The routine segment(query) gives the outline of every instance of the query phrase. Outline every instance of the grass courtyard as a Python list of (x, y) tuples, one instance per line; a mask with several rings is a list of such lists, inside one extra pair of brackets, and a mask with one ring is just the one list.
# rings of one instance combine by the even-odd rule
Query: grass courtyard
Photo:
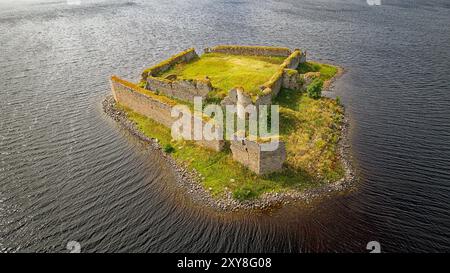
[(243, 87), (245, 91), (252, 95), (256, 95), (260, 92), (259, 87), (270, 79), (279, 68), (286, 57), (249, 56), (221, 54), (219, 53), (208, 53), (188, 63), (176, 65), (171, 69), (163, 73), (160, 77), (165, 77), (169, 75), (174, 74), (183, 79), (203, 79), (207, 76), (211, 81), (212, 85), (216, 88), (212, 97), (223, 98), (229, 90), (237, 86)]

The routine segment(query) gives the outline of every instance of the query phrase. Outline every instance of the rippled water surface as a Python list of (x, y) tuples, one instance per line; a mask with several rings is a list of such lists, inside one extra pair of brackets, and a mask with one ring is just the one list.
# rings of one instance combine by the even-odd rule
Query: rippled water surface
[[(68, 5), (66, 1), (0, 1), (0, 251), (64, 251), (68, 240), (80, 241), (83, 251), (204, 252), (233, 251), (273, 252), (364, 251), (368, 241), (379, 240), (383, 251), (450, 251), (450, 12), (449, 1), (382, 1), (382, 6), (369, 6), (364, 0), (213, 1), (203, 0), (181, 1), (81, 1), (81, 5)], [(142, 69), (188, 47), (202, 48), (221, 43), (277, 45), (307, 49), (310, 58), (339, 64), (348, 70), (333, 89), (344, 101), (351, 120), (352, 151), (361, 180), (355, 192), (330, 198), (304, 208), (285, 208), (268, 215), (219, 215), (192, 205), (183, 193), (173, 189), (173, 173), (158, 154), (152, 153), (102, 113), (101, 101), (109, 92), (108, 77), (113, 73), (135, 81)]]

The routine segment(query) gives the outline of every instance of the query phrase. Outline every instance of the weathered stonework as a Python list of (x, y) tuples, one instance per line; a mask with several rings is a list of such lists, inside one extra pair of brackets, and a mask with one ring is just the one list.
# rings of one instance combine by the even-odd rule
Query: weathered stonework
[(278, 142), (278, 148), (273, 151), (265, 151), (261, 148), (263, 144), (248, 140), (249, 139), (243, 139), (241, 140), (235, 140), (231, 141), (230, 147), (233, 155), (233, 159), (239, 162), (250, 169), (252, 171), (259, 175), (266, 174), (282, 170), (283, 163), (286, 159), (286, 151), (284, 142)]
[(145, 81), (149, 75), (154, 77), (168, 70), (176, 64), (188, 62), (198, 57), (197, 53), (196, 53), (194, 48), (191, 48), (177, 54), (162, 62), (150, 68), (145, 70), (142, 74), (142, 80)]
[(251, 46), (229, 45), (220, 45), (213, 47), (204, 49), (204, 53), (221, 53), (233, 55), (242, 55), (265, 56), (275, 56), (286, 57), (290, 55), (292, 51), (288, 48), (280, 47), (256, 46)]
[(131, 109), (135, 112), (145, 116), (150, 117), (157, 122), (167, 127), (171, 126), (173, 122), (171, 115), (171, 110), (174, 105), (176, 105), (176, 102), (164, 97), (156, 95), (142, 88), (137, 87), (133, 84), (116, 77), (114, 75), (111, 79), (111, 88), (113, 93), (114, 99), (122, 105)]
[(177, 79), (176, 75), (170, 75), (165, 78), (158, 77), (159, 75), (172, 68), (175, 64), (186, 63), (199, 57), (193, 48), (191, 48), (173, 56), (166, 60), (148, 69), (143, 72), (141, 81), (145, 83), (145, 88), (152, 91), (163, 94), (167, 96), (189, 101), (193, 101), (194, 96), (200, 96), (204, 99), (208, 93), (213, 90), (213, 88), (209, 79), (197, 80), (189, 80)]
[(303, 52), (298, 49), (295, 49), (289, 57), (285, 60), (281, 66), (283, 67), (283, 69), (289, 68), (290, 69), (296, 69), (300, 63), (302, 63), (306, 62), (306, 53)]
[(284, 69), (283, 76), (283, 80), (282, 84), (283, 88), (285, 88), (295, 90), (300, 90), (303, 88), (303, 84), (304, 82), (303, 77), (299, 74), (297, 70), (291, 69)]
[(205, 98), (210, 91), (214, 90), (209, 79), (199, 80), (178, 80), (176, 79), (172, 80), (160, 78), (152, 77), (147, 77), (146, 89), (154, 91), (165, 95), (171, 97), (176, 98), (187, 101), (193, 101), (195, 96), (199, 96)]
[[(306, 61), (306, 54), (297, 49), (292, 52), (289, 49), (290, 54), (280, 66), (279, 70), (265, 83), (260, 88), (262, 91), (262, 95), (259, 95), (253, 98), (241, 91), (242, 93), (239, 101), (238, 97), (232, 92), (237, 88), (232, 89), (222, 102), (222, 105), (236, 104), (247, 105), (250, 103), (246, 102), (250, 99), (254, 105), (270, 105), (273, 98), (277, 96), (282, 87), (298, 90), (302, 89), (300, 76), (291, 76), (289, 73), (289, 78), (285, 78), (288, 72), (284, 72), (287, 69), (291, 70), (297, 68), (299, 64)], [(219, 47), (220, 51), (214, 48), (208, 50), (208, 52), (219, 52), (223, 53), (232, 50), (232, 52), (242, 52), (239, 50), (233, 49), (233, 47), (229, 48), (223, 46)], [(258, 54), (263, 55), (268, 54), (268, 52), (261, 50), (255, 50)], [(251, 47), (245, 47), (245, 50), (248, 50), (248, 54), (253, 51), (250, 50)]]
[[(115, 101), (139, 114), (143, 115), (169, 128), (172, 128), (172, 124), (177, 120), (171, 116), (172, 109), (177, 103), (173, 100), (164, 96), (157, 95), (145, 89), (141, 88), (134, 84), (114, 76), (111, 79), (111, 87)], [(221, 151), (224, 147), (224, 140), (201, 140), (195, 142), (196, 144), (217, 151)], [(194, 120), (200, 120), (202, 128), (209, 122), (204, 119), (196, 115), (191, 115), (191, 124), (194, 124)], [(192, 125), (191, 132), (191, 136), (192, 138), (194, 128)]]
[[(283, 86), (284, 76), (284, 70), (289, 69), (293, 69), (297, 68), (300, 63), (306, 61), (306, 55), (296, 48), (280, 66), (280, 69), (273, 75), (269, 81), (265, 83), (261, 86), (261, 90), (263, 90), (263, 95), (271, 94), (272, 98), (276, 97)], [(259, 99), (257, 97), (256, 101)]]

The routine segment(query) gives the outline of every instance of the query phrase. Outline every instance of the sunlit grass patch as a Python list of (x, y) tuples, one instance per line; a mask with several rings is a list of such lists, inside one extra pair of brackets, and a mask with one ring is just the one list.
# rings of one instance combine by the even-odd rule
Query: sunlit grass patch
[(314, 62), (307, 62), (300, 64), (297, 69), (301, 75), (302, 74), (309, 72), (320, 72), (320, 77), (324, 82), (329, 80), (335, 76), (338, 71), (338, 69), (336, 66)]
[(207, 76), (211, 81), (212, 85), (218, 89), (214, 92), (225, 94), (231, 89), (237, 86), (243, 87), (246, 92), (253, 95), (258, 94), (260, 86), (269, 80), (279, 68), (280, 64), (284, 61), (285, 57), (252, 56), (232, 55), (217, 53), (208, 53), (190, 62), (176, 65), (171, 69), (163, 73), (160, 77), (165, 77), (171, 74), (176, 74), (179, 78), (188, 79), (203, 79)]
[(280, 117), (281, 132), (282, 140), (286, 141), (287, 157), (286, 164), (296, 169), (302, 169), (309, 175), (313, 177), (319, 177), (327, 180), (334, 181), (344, 176), (344, 170), (339, 157), (338, 148), (338, 142), (341, 134), (340, 127), (342, 124), (344, 116), (343, 109), (336, 101), (328, 98), (314, 99), (309, 98), (306, 94), (288, 89), (282, 89), (274, 103), (280, 105), (281, 110)]

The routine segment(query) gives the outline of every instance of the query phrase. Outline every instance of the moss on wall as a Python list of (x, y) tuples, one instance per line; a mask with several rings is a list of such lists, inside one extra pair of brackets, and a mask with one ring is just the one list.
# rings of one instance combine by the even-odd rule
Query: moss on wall
[(219, 45), (211, 48), (205, 48), (205, 53), (211, 53), (215, 52), (228, 54), (241, 55), (246, 55), (267, 56), (281, 56), (288, 57), (291, 53), (291, 49), (283, 47), (261, 46), (254, 46), (232, 45)]
[(176, 101), (169, 98), (168, 97), (156, 94), (153, 92), (128, 81), (122, 79), (116, 76), (111, 76), (111, 81), (114, 82), (119, 83), (135, 91), (136, 92), (143, 94), (152, 98), (156, 100), (172, 106), (174, 106), (178, 103)]
[(174, 65), (181, 62), (185, 62), (199, 56), (196, 53), (194, 48), (190, 48), (186, 50), (174, 55), (167, 59), (151, 67), (144, 70), (142, 74), (142, 80), (146, 80), (148, 76), (154, 76), (167, 70)]

